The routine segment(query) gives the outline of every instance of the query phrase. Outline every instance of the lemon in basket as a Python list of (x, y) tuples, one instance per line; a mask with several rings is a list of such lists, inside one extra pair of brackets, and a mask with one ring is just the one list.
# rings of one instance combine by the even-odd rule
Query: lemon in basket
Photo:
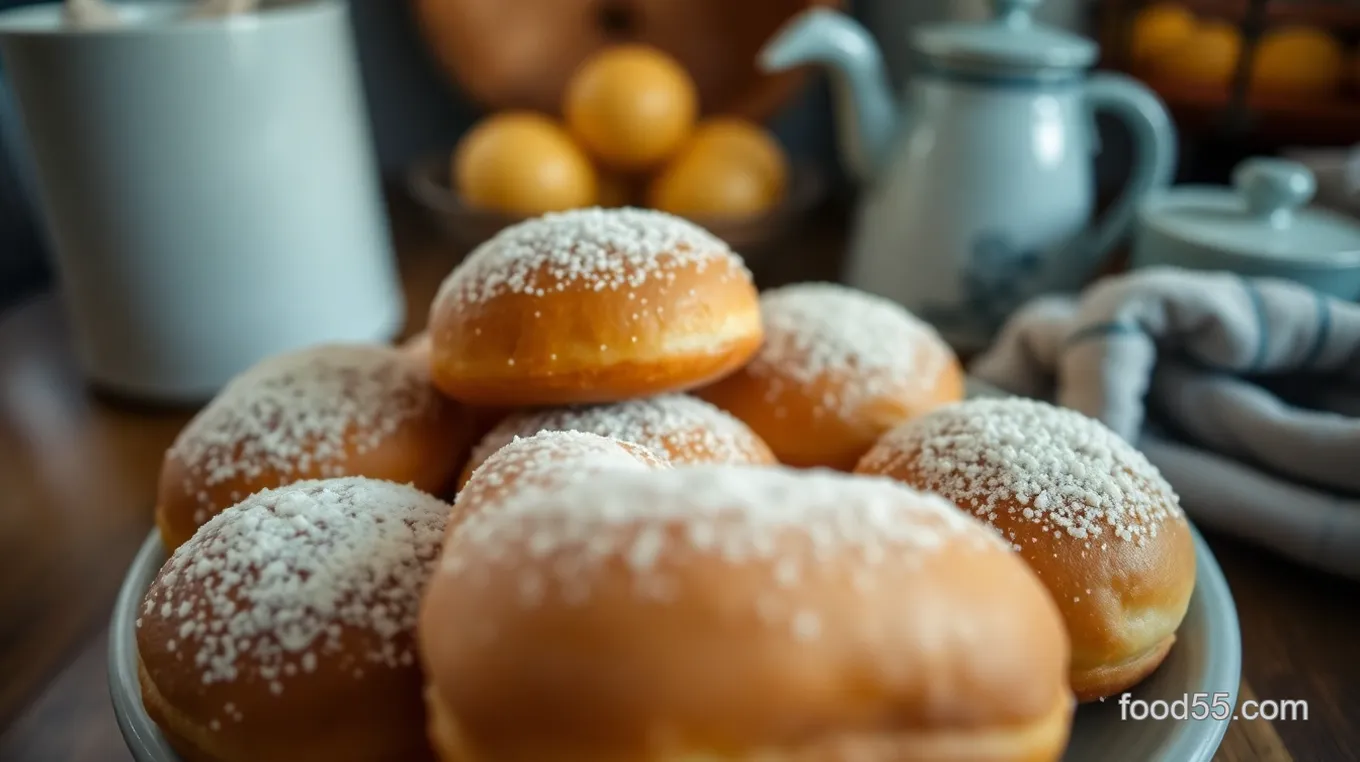
[(584, 150), (576, 143), (562, 126), (546, 116), (527, 112), (503, 112), (489, 117), (475, 125), (460, 141), (452, 157), (451, 177), (455, 189), (465, 203), (474, 208), (527, 216), (593, 205), (598, 201), (599, 184), (596, 171)]
[(695, 83), (679, 62), (659, 50), (641, 45), (626, 45), (609, 48), (587, 60), (570, 79), (564, 96), (563, 112), (570, 131), (603, 165), (622, 171), (647, 170), (659, 164), (676, 151), (691, 132), (698, 110), (698, 96)]
[(789, 170), (786, 156), (773, 136), (757, 125), (733, 118), (715, 118), (699, 125), (693, 136), (653, 180), (648, 190), (648, 203), (655, 208), (682, 216), (727, 218), (753, 216), (766, 212), (780, 203), (786, 192)]
[(1344, 49), (1334, 37), (1323, 30), (1301, 26), (1272, 30), (1262, 36), (1253, 61), (1252, 88), (1256, 92), (1278, 95), (1313, 96), (1327, 96), (1339, 90), (1344, 74), (1346, 57)]
[(1183, 43), (1196, 32), (1197, 21), (1193, 13), (1183, 6), (1175, 3), (1154, 3), (1143, 8), (1136, 15), (1131, 25), (1130, 40), (1130, 55), (1135, 69), (1148, 70), (1162, 55)]

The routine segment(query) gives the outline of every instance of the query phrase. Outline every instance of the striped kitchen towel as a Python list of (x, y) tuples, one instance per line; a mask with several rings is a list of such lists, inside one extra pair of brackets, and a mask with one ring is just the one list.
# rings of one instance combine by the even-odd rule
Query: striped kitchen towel
[(1079, 296), (1049, 296), (1030, 302), (1010, 319), (992, 348), (972, 362), (973, 377), (1011, 393), (1050, 399), (1102, 421), (1146, 452), (1180, 494), (1185, 507), (1198, 523), (1266, 544), (1295, 559), (1360, 579), (1360, 305), (1332, 299), (1290, 281), (1157, 268), (1104, 279)]

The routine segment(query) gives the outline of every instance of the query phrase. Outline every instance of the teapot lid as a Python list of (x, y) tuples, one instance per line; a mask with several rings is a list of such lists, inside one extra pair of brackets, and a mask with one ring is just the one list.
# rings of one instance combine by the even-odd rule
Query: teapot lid
[(1305, 260), (1316, 264), (1346, 266), (1360, 264), (1360, 222), (1343, 215), (1307, 206), (1316, 191), (1316, 178), (1304, 165), (1280, 159), (1259, 158), (1246, 160), (1233, 173), (1233, 187), (1189, 186), (1172, 189), (1147, 201), (1141, 211), (1141, 223), (1166, 235), (1198, 247), (1268, 260)]
[(1061, 70), (1085, 69), (1095, 61), (1099, 47), (1089, 39), (1035, 23), (1032, 13), (1043, 0), (990, 0), (995, 12), (994, 19), (980, 23), (951, 23), (920, 28), (913, 34), (912, 42), (916, 52), (932, 62), (972, 71)]

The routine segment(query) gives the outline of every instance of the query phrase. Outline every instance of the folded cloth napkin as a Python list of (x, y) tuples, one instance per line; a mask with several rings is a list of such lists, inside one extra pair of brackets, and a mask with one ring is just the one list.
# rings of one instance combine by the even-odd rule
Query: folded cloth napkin
[(1078, 296), (1047, 296), (1028, 303), (1007, 322), (993, 347), (974, 361), (969, 370), (978, 380), (1015, 394), (1045, 398), (1097, 418), (1143, 450), (1181, 496), (1184, 507), (1198, 523), (1268, 545), (1299, 561), (1360, 579), (1360, 305), (1333, 299), (1290, 281), (1156, 267), (1102, 280)]

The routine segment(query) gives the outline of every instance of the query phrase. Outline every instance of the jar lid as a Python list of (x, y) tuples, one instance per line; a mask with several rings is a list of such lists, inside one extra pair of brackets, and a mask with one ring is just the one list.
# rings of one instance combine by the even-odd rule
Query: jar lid
[(996, 15), (988, 22), (954, 23), (922, 27), (913, 34), (912, 43), (915, 51), (930, 62), (952, 68), (995, 73), (1085, 69), (1095, 61), (1099, 47), (1089, 39), (1038, 24), (1034, 21), (1033, 12), (1043, 0), (991, 0)]
[(1316, 190), (1316, 179), (1305, 166), (1287, 160), (1258, 158), (1243, 162), (1233, 173), (1233, 187), (1189, 186), (1172, 189), (1148, 201), (1141, 210), (1142, 223), (1171, 237), (1199, 247), (1267, 260), (1301, 262), (1323, 265), (1352, 266), (1360, 264), (1360, 223), (1349, 217), (1318, 208), (1307, 207)]

